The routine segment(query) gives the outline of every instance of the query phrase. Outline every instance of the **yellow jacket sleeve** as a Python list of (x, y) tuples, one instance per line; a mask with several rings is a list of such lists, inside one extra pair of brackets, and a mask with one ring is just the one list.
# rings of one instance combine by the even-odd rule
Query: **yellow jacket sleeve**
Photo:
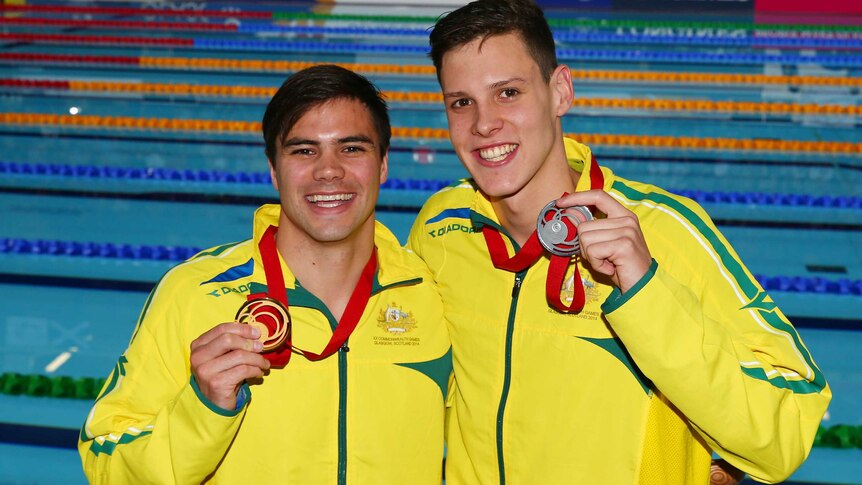
[(641, 282), (622, 296), (616, 289), (602, 307), (607, 319), (636, 362), (657, 389), (677, 407), (713, 450), (757, 481), (781, 481), (790, 475), (806, 458), (832, 392), (795, 329), (737, 257), (735, 252), (697, 203), (658, 192), (639, 192), (634, 184), (615, 184), (617, 198), (638, 214), (655, 261)]
[(237, 411), (225, 411), (208, 402), (200, 393), (190, 374), (188, 357), (190, 338), (182, 332), (181, 321), (192, 316), (182, 314), (171, 292), (170, 278), (166, 278), (151, 295), (128, 349), (120, 358), (89, 415), (80, 435), (78, 446), (86, 476), (91, 483), (121, 484), (126, 483), (200, 483), (215, 470), (239, 428), (245, 407)]

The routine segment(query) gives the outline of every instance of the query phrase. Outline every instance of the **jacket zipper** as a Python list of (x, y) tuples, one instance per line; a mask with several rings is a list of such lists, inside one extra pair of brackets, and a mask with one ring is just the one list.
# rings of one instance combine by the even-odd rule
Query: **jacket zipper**
[(511, 366), (512, 344), (515, 316), (518, 299), (523, 279), (526, 274), (526, 270), (516, 274), (512, 291), (512, 298), (508, 317), (505, 346), (505, 368), (503, 385), (497, 417), (497, 450), (499, 481), (500, 485), (505, 485), (505, 469), (503, 451), (503, 420), (511, 379)]
[(346, 440), (347, 432), (346, 425), (347, 383), (347, 352), (350, 350), (346, 341), (338, 352), (339, 386), (338, 434), (338, 458), (337, 481), (338, 485), (346, 485), (346, 463), (347, 459)]

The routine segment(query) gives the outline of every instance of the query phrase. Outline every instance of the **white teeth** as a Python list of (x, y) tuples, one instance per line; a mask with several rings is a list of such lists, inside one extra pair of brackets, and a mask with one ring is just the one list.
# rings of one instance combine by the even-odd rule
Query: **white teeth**
[(318, 194), (305, 197), (310, 202), (316, 204), (322, 207), (336, 207), (342, 202), (351, 200), (355, 194), (349, 193), (341, 193), (337, 194)]
[(519, 146), (516, 144), (503, 144), (505, 145), (500, 145), (487, 149), (483, 149), (479, 151), (480, 156), (485, 160), (492, 162), (496, 162), (501, 161)]

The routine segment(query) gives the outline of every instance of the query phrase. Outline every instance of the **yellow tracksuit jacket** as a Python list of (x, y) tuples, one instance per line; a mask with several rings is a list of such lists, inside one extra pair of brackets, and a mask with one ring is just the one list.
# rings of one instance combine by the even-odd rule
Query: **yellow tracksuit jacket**
[[(712, 450), (759, 481), (778, 481), (788, 476), (805, 459), (832, 392), (794, 328), (744, 266), (732, 248), (697, 203), (646, 184), (623, 180), (604, 167), (604, 190), (637, 215), (655, 263), (639, 284), (623, 295), (602, 275), (581, 267), (587, 302), (580, 314), (560, 314), (549, 307), (545, 296), (546, 256), (520, 274), (494, 269), (480, 228), (485, 224), (500, 226), (490, 203), (468, 179), (432, 195), (421, 211), (410, 234), (409, 246), (429, 264), (444, 300), (452, 340), (456, 382), (448, 425), (446, 480), (450, 484), (586, 484), (595, 485), (662, 484), (707, 484)], [(588, 174), (591, 156), (588, 147), (566, 139), (568, 162), (579, 172)], [(577, 190), (589, 189), (589, 177), (580, 177)]]
[[(451, 350), (440, 297), (426, 266), (415, 254), (401, 248), (396, 238), (378, 222), (375, 233), (379, 264), (370, 301), (345, 350), (316, 363), (295, 354), (285, 369), (274, 369), (258, 383), (249, 386), (250, 398), (236, 411), (224, 411), (205, 399), (190, 376), (190, 342), (220, 322), (231, 321), (248, 294), (267, 291), (257, 243), (266, 227), (278, 222), (279, 206), (263, 206), (255, 215), (254, 239), (205, 251), (168, 272), (150, 295), (128, 348), (121, 356), (86, 421), (80, 435), (79, 450), (87, 477), (94, 483), (355, 484), (441, 484), (444, 443), (444, 401), (451, 369)], [(320, 300), (299, 285), (282, 260), (293, 327), (293, 344), (318, 353), (330, 338), (336, 322)]]

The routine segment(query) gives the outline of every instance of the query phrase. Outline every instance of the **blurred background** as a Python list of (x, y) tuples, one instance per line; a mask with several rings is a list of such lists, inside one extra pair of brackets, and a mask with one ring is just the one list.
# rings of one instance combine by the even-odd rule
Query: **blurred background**
[[(251, 237), (251, 213), (260, 203), (275, 202), (258, 125), (269, 98), (290, 73), (316, 63), (338, 63), (370, 77), (385, 93), (391, 108), (393, 132), (389, 179), (382, 192), (377, 214), (403, 242), (419, 206), (432, 192), (466, 175), (449, 143), (439, 89), (427, 52), (427, 32), (437, 16), (465, 2), (353, 1), (309, 2), (195, 1), (81, 1), (3, 0), (0, 6), (0, 484), (86, 484), (74, 444), (95, 395), (126, 346), (147, 294), (167, 269), (202, 249)], [(563, 122), (565, 132), (591, 146), (599, 161), (624, 177), (652, 183), (699, 201), (799, 331), (833, 388), (834, 398), (809, 459), (787, 483), (862, 484), (862, 250), (862, 2), (850, 0), (583, 0), (542, 2), (557, 40), (559, 60), (572, 68), (576, 99)]]

